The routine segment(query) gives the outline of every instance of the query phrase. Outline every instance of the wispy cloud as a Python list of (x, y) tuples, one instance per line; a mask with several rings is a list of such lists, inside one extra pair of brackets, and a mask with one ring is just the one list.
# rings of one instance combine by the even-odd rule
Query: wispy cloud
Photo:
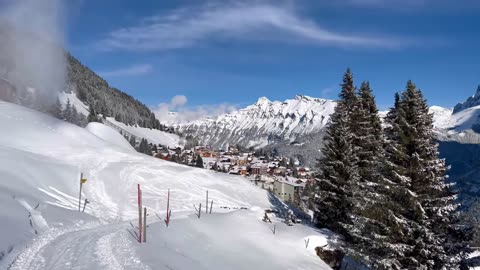
[(169, 103), (161, 103), (155, 108), (153, 110), (156, 116), (160, 121), (170, 123), (182, 123), (189, 122), (205, 118), (206, 117), (213, 117), (217, 116), (234, 111), (238, 109), (236, 105), (226, 103), (210, 105), (201, 105), (189, 107), (187, 105), (188, 100), (186, 96), (182, 95), (178, 95), (173, 97)]
[(306, 42), (311, 44), (328, 46), (392, 48), (405, 46), (412, 42), (404, 38), (392, 37), (379, 34), (344, 33), (326, 29), (313, 20), (303, 17), (293, 6), (285, 6), (253, 2), (249, 4), (243, 3), (229, 3), (179, 9), (166, 14), (155, 16), (144, 20), (137, 25), (118, 29), (113, 31), (103, 40), (98, 44), (100, 49), (109, 50), (143, 50), (148, 51), (184, 48), (193, 46), (210, 39), (222, 40), (226, 39), (249, 40), (272, 40), (284, 42)]
[(398, 11), (423, 11), (427, 10), (431, 12), (447, 11), (449, 12), (466, 10), (466, 11), (480, 8), (480, 4), (478, 0), (462, 0), (461, 2), (452, 0), (338, 0), (336, 1), (331, 1), (330, 5), (331, 4), (338, 5), (349, 5), (354, 7), (367, 8), (377, 8), (393, 10)]
[(105, 77), (126, 76), (137, 76), (146, 74), (150, 73), (153, 69), (152, 65), (148, 64), (138, 64), (126, 68), (122, 68), (114, 70), (108, 71), (99, 72), (100, 75)]

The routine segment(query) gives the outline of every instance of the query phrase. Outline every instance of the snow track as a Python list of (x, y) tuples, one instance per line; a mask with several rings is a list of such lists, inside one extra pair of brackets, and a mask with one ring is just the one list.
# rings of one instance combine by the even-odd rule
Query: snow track
[(99, 226), (86, 225), (83, 229), (62, 231), (57, 229), (52, 230), (44, 234), (38, 239), (35, 240), (33, 245), (27, 248), (20, 254), (10, 270), (63, 270), (70, 269), (74, 270), (89, 269), (150, 269), (146, 266), (144, 266), (136, 256), (134, 251), (130, 246), (132, 241), (126, 237), (131, 237), (127, 231), (128, 223), (119, 223)]

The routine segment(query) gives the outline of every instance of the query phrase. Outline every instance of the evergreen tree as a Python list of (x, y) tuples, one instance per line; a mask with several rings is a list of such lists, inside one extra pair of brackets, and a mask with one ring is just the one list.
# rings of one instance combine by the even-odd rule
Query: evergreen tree
[(80, 126), (81, 125), (79, 119), (80, 121), (80, 119), (79, 115), (75, 106), (72, 106), (72, 109), (71, 118), (69, 122), (76, 125)]
[(135, 148), (136, 146), (136, 140), (134, 136), (130, 136), (129, 142), (131, 146)]
[(79, 113), (78, 116), (78, 121), (79, 125), (78, 123), (79, 126), (84, 127), (88, 124), (87, 119), (82, 113)]
[(67, 99), (67, 103), (66, 103), (64, 111), (63, 109), (63, 113), (62, 117), (65, 121), (70, 122), (71, 122), (72, 116), (72, 106), (69, 99)]
[(405, 207), (396, 210), (396, 216), (402, 217), (404, 226), (402, 235), (397, 240), (402, 246), (402, 252), (398, 254), (398, 260), (404, 268), (431, 269), (457, 269), (460, 261), (464, 255), (465, 243), (454, 235), (452, 223), (457, 219), (453, 212), (458, 207), (453, 203), (455, 196), (445, 178), (446, 169), (444, 160), (439, 159), (437, 146), (433, 132), (433, 118), (424, 99), (422, 94), (410, 80), (401, 96), (396, 96), (394, 110), (390, 111), (386, 119), (389, 126), (387, 130), (387, 155), (390, 172), (390, 179), (400, 186), (393, 192), (395, 196), (391, 197)]
[(354, 204), (353, 197), (354, 187), (359, 179), (358, 169), (356, 165), (358, 159), (354, 153), (354, 133), (352, 133), (352, 117), (358, 105), (358, 101), (353, 84), (353, 77), (349, 69), (348, 69), (343, 78), (342, 89), (339, 95), (340, 100), (338, 102), (334, 112), (331, 116), (330, 121), (325, 137), (325, 147), (322, 149), (323, 159), (319, 161), (319, 166), (321, 171), (317, 184), (315, 197), (314, 201), (315, 205), (315, 221), (317, 225), (329, 228), (344, 235), (347, 241), (351, 240), (349, 231), (350, 227), (353, 223), (352, 216), (352, 211)]
[(51, 110), (51, 114), (55, 117), (59, 119), (62, 119), (62, 115), (63, 111), (62, 105), (58, 97), (57, 98), (55, 102), (52, 106)]
[(89, 116), (88, 114), (87, 120), (89, 123), (92, 122), (98, 122), (98, 117), (92, 104), (90, 104), (89, 109)]
[(195, 167), (200, 168), (204, 168), (203, 161), (202, 157), (199, 154), (196, 159), (195, 166)]

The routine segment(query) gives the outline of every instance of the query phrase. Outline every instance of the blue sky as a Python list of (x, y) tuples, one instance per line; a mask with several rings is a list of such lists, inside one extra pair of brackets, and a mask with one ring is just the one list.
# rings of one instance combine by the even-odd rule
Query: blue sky
[(480, 81), (480, 4), (473, 0), (404, 0), (232, 1), (169, 1), (77, 0), (68, 2), (65, 17), (66, 46), (82, 62), (103, 76), (111, 85), (129, 93), (153, 108), (199, 112), (197, 114), (214, 114), (253, 103), (262, 95), (272, 100), (283, 100), (301, 94), (317, 97), (336, 98), (343, 72), (350, 66), (358, 85), (364, 80), (369, 80), (375, 92), (379, 106), (385, 110), (392, 102), (394, 92), (402, 90), (407, 80), (411, 78), (424, 93), (430, 104), (450, 107), (472, 95)]

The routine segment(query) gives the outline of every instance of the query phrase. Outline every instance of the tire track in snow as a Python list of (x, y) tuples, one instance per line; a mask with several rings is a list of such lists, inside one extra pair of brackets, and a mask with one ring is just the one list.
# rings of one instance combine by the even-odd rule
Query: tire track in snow
[(147, 266), (144, 266), (139, 259), (131, 255), (135, 252), (131, 247), (131, 241), (127, 237), (125, 231), (120, 231), (108, 234), (99, 239), (96, 245), (96, 250), (95, 254), (97, 255), (105, 269), (109, 270), (132, 269), (151, 269)]
[(127, 223), (116, 223), (118, 224), (103, 225), (93, 224), (84, 226), (82, 229), (76, 228), (66, 230), (52, 229), (42, 235), (29, 247), (22, 251), (22, 252), (9, 270), (65, 270), (104, 269), (127, 270), (140, 269), (147, 270), (149, 266), (144, 266), (139, 259), (135, 256), (135, 252), (131, 246), (132, 242), (127, 238), (126, 233)]

